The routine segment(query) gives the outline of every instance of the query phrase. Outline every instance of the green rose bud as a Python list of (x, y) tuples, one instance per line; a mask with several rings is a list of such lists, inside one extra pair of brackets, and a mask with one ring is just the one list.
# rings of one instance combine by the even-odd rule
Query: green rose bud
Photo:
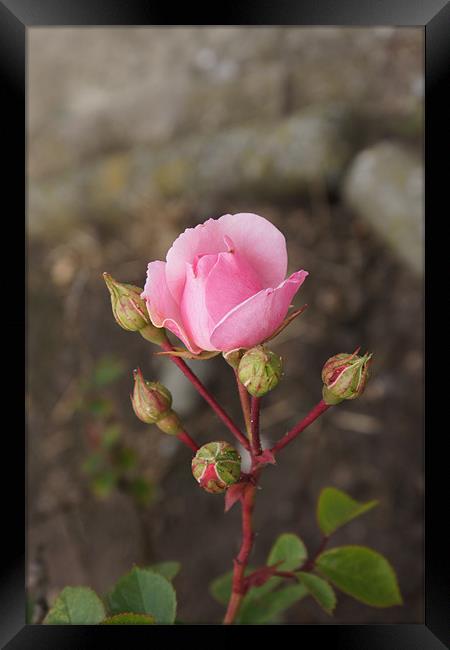
[(203, 489), (208, 492), (214, 494), (222, 493), (231, 485), (235, 483), (239, 480), (241, 472), (241, 458), (235, 448), (228, 443), (223, 441), (206, 443), (198, 450), (192, 461), (192, 469), (193, 475)]
[(139, 331), (142, 336), (153, 343), (159, 344), (166, 340), (165, 329), (157, 328), (151, 323), (148, 313), (146, 303), (141, 297), (142, 289), (133, 285), (120, 283), (107, 273), (103, 273), (103, 277), (110, 292), (113, 315), (117, 323), (124, 329), (128, 331)]
[(162, 431), (167, 434), (172, 435), (176, 435), (183, 432), (183, 428), (180, 420), (177, 414), (172, 410), (167, 413), (168, 414), (160, 418), (156, 423), (157, 427)]
[(134, 388), (131, 396), (132, 406), (137, 417), (144, 422), (150, 424), (156, 423), (163, 417), (168, 416), (171, 412), (172, 397), (170, 392), (159, 382), (151, 382), (145, 380), (140, 369), (134, 371)]
[(369, 376), (368, 367), (372, 354), (367, 353), (361, 357), (356, 352), (352, 354), (342, 353), (334, 356), (327, 360), (322, 369), (323, 393), (323, 398), (326, 403), (330, 405), (337, 404), (346, 399), (354, 399), (363, 393), (367, 380)]
[(239, 379), (250, 394), (256, 397), (261, 397), (277, 386), (282, 374), (282, 361), (281, 357), (268, 350), (263, 345), (259, 345), (245, 352), (240, 362), (238, 368), (238, 373)]

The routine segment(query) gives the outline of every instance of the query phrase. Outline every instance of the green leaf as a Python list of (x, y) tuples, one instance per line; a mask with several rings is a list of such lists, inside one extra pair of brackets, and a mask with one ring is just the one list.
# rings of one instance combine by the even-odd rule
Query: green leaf
[[(272, 593), (272, 589), (281, 582), (281, 578), (272, 578), (262, 586), (252, 588), (243, 598), (239, 614), (236, 619), (236, 623), (251, 623), (276, 622), (277, 616), (308, 593), (304, 585), (291, 585)], [(214, 598), (223, 605), (227, 606), (231, 593), (233, 572), (227, 572), (213, 581), (210, 586), (210, 590)], [(248, 575), (254, 571), (254, 567), (247, 567), (244, 575)]]
[(306, 588), (310, 594), (316, 601), (327, 613), (332, 614), (337, 602), (335, 593), (331, 586), (325, 581), (319, 577), (313, 574), (304, 572), (298, 572), (296, 574), (299, 580)]
[(303, 584), (299, 584), (286, 586), (257, 598), (251, 598), (245, 597), (242, 604), (238, 622), (244, 624), (257, 624), (275, 622), (278, 616), (309, 593)]
[[(243, 623), (251, 623), (274, 622), (277, 616), (291, 605), (291, 599), (295, 602), (307, 594), (306, 589), (301, 585), (291, 585), (274, 591), (283, 581), (282, 577), (273, 576), (265, 583), (258, 587), (252, 587), (243, 600), (240, 613), (237, 620)], [(276, 570), (285, 571), (291, 571), (301, 566), (307, 558), (307, 550), (303, 542), (297, 535), (290, 533), (284, 533), (277, 538), (268, 556), (266, 564), (270, 566), (280, 562)], [(285, 601), (286, 605), (282, 606)]]
[(100, 623), (103, 625), (150, 625), (155, 623), (155, 618), (147, 614), (121, 613), (107, 618)]
[(108, 606), (112, 614), (127, 612), (142, 614), (149, 614), (155, 617), (157, 623), (174, 623), (176, 611), (176, 593), (171, 583), (162, 576), (150, 570), (134, 567), (131, 572), (120, 579), (107, 597)]
[(343, 592), (368, 605), (376, 607), (386, 607), (403, 603), (399, 589), (395, 572), (389, 562), (380, 554), (370, 548), (359, 546), (344, 546), (329, 550), (321, 554), (316, 561), (316, 568), (337, 587)]
[(305, 546), (301, 539), (296, 535), (291, 533), (286, 533), (280, 535), (275, 542), (269, 554), (266, 564), (270, 566), (276, 563), (282, 561), (276, 570), (283, 571), (292, 571), (302, 565), (307, 558), (307, 551)]
[(335, 488), (329, 487), (323, 489), (319, 497), (317, 509), (317, 520), (320, 528), (324, 534), (328, 536), (344, 524), (370, 510), (378, 504), (378, 501), (374, 500), (364, 503), (357, 502), (345, 493)]
[[(271, 593), (284, 579), (274, 576), (261, 586), (251, 588), (243, 599), (240, 613), (237, 619), (238, 622), (261, 622), (265, 611), (269, 612), (271, 621), (282, 610), (278, 609), (285, 598), (287, 602), (297, 594), (296, 600), (308, 593), (302, 585), (294, 585), (281, 589), (273, 594)], [(267, 566), (280, 562), (278, 569), (284, 571), (291, 571), (301, 566), (307, 558), (307, 550), (301, 539), (294, 534), (286, 533), (279, 536), (272, 547), (267, 560)], [(232, 582), (232, 572), (228, 572), (215, 580), (210, 586), (211, 593), (215, 599), (223, 605), (227, 605), (231, 594)], [(245, 572), (245, 576), (251, 573), (256, 569), (248, 567)], [(268, 597), (277, 594), (273, 605)], [(284, 589), (288, 590), (284, 596)], [(265, 617), (265, 621), (270, 620)]]
[(47, 614), (43, 622), (46, 624), (65, 624), (82, 625), (97, 624), (105, 618), (106, 614), (104, 606), (102, 602), (95, 592), (91, 589), (86, 587), (66, 587), (59, 594), (50, 610)]
[[(275, 542), (269, 554), (267, 561), (267, 565), (272, 565), (280, 561), (279, 570), (290, 571), (301, 566), (307, 557), (307, 551), (303, 543), (299, 537), (290, 533), (286, 533), (279, 536)], [(215, 580), (210, 587), (211, 592), (215, 599), (222, 604), (227, 605), (231, 594), (232, 578), (232, 572), (228, 572)], [(264, 584), (258, 587), (252, 587), (243, 600), (243, 609), (245, 602), (259, 599), (266, 594), (270, 592), (282, 582), (282, 578), (276, 577), (272, 577)], [(252, 573), (255, 569), (251, 567), (247, 567), (245, 575)]]
[(98, 361), (93, 374), (93, 384), (99, 388), (103, 387), (117, 380), (124, 372), (124, 366), (121, 361), (112, 357), (104, 357)]
[(154, 564), (146, 568), (152, 571), (161, 575), (165, 578), (170, 581), (174, 579), (179, 572), (181, 568), (181, 563), (174, 561), (167, 561)]
[[(305, 546), (301, 539), (294, 534), (288, 533), (284, 533), (277, 538), (268, 556), (266, 564), (270, 566), (280, 562), (276, 570), (285, 571), (290, 571), (301, 566), (307, 558), (307, 551)], [(274, 576), (267, 580), (262, 586), (251, 588), (246, 597), (249, 601), (258, 599), (272, 591), (283, 582), (283, 578)]]
[[(220, 604), (227, 605), (231, 595), (232, 586), (232, 582), (233, 572), (231, 571), (220, 576), (213, 581), (210, 585), (210, 592), (212, 595)], [(244, 575), (246, 576), (254, 571), (255, 569), (251, 567), (247, 567)]]
[[(215, 600), (221, 604), (226, 606), (228, 603), (231, 595), (233, 572), (231, 571), (215, 579), (210, 585), (210, 591)], [(275, 587), (282, 580), (278, 578), (271, 578), (263, 585), (259, 587), (254, 587), (250, 589), (243, 599), (241, 609), (245, 609), (245, 604), (249, 601), (256, 599), (260, 597)], [(245, 577), (255, 570), (253, 567), (248, 567), (245, 571)], [(268, 587), (268, 586), (271, 580), (276, 581)]]

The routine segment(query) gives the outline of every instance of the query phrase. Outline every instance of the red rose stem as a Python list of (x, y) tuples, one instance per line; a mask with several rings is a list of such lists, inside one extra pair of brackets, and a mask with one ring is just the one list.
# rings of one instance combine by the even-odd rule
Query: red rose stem
[(247, 390), (240, 380), (236, 368), (234, 371), (236, 379), (239, 395), (246, 428), (247, 433), (250, 439), (252, 434), (251, 427), (250, 399), (250, 396)]
[(242, 599), (245, 593), (244, 575), (252, 547), (254, 535), (252, 528), (252, 515), (256, 491), (256, 485), (249, 485), (244, 494), (242, 502), (242, 544), (238, 555), (234, 561), (234, 566), (232, 586), (232, 592), (224, 620), (224, 624), (229, 624), (233, 623), (240, 607)]
[(182, 442), (190, 448), (194, 453), (194, 454), (198, 451), (199, 447), (196, 443), (187, 432), (183, 430), (184, 431), (179, 432), (176, 437)]
[[(252, 548), (254, 536), (252, 525), (252, 516), (256, 491), (256, 487), (259, 474), (259, 470), (255, 465), (255, 458), (261, 451), (259, 428), (260, 398), (252, 397), (251, 402), (250, 414), (251, 432), (251, 447), (252, 471), (251, 473), (252, 481), (245, 490), (241, 499), (242, 509), (242, 543), (238, 556), (234, 559), (234, 564), (232, 586), (232, 592), (224, 620), (224, 624), (229, 624), (233, 623), (240, 607), (242, 599), (245, 594), (246, 589), (245, 580), (245, 571)], [(240, 383), (238, 380), (238, 387)]]
[(288, 432), (273, 446), (271, 450), (273, 454), (277, 453), (294, 439), (305, 429), (323, 413), (331, 407), (322, 400), (308, 413), (309, 414)]
[[(228, 415), (189, 367), (182, 358), (172, 355), (168, 355), (170, 359), (183, 373), (189, 380), (197, 390), (213, 409), (217, 415), (224, 423), (238, 440), (245, 449), (249, 450), (250, 446), (248, 441)], [(160, 345), (166, 351), (173, 351), (173, 348), (169, 342), (165, 342)]]
[[(261, 451), (259, 435), (259, 412), (260, 402), (259, 398), (252, 398), (251, 405), (252, 445), (251, 451), (252, 463), (251, 481), (242, 498), (242, 544), (238, 555), (234, 561), (232, 591), (223, 624), (233, 624), (241, 606), (242, 599), (246, 592), (245, 572), (253, 543), (254, 535), (252, 527), (252, 516), (256, 491), (256, 485), (260, 469), (255, 466), (255, 458)], [(287, 445), (324, 412), (330, 407), (322, 399), (310, 412), (310, 413), (286, 434), (270, 451), (275, 454)], [(282, 577), (293, 577), (287, 573)]]
[(251, 441), (253, 453), (254, 455), (258, 455), (262, 452), (259, 431), (260, 402), (260, 397), (252, 397), (251, 402)]

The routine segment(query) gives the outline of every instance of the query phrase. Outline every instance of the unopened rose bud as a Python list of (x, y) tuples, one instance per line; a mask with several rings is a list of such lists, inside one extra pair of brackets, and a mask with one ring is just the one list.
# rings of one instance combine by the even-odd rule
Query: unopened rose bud
[(323, 398), (326, 403), (330, 405), (337, 404), (346, 399), (354, 399), (363, 393), (367, 380), (369, 376), (368, 367), (372, 354), (367, 353), (363, 356), (358, 356), (356, 352), (352, 354), (342, 353), (334, 356), (327, 360), (322, 369), (323, 391)]
[(171, 412), (172, 397), (170, 392), (159, 382), (151, 382), (145, 380), (140, 369), (134, 371), (134, 388), (131, 396), (132, 406), (137, 417), (144, 422), (150, 424), (156, 423), (164, 417), (168, 416)]
[(183, 428), (180, 420), (176, 412), (170, 410), (167, 415), (160, 418), (156, 423), (157, 427), (162, 431), (167, 434), (172, 435), (176, 435), (183, 432)]
[(103, 273), (103, 277), (110, 292), (113, 315), (117, 323), (124, 329), (128, 331), (138, 331), (143, 337), (152, 342), (159, 344), (166, 340), (164, 329), (156, 328), (151, 322), (148, 313), (146, 303), (141, 297), (142, 289), (133, 285), (120, 283), (107, 273)]
[(281, 357), (268, 350), (263, 345), (259, 345), (245, 352), (239, 364), (238, 371), (239, 379), (250, 394), (256, 397), (261, 397), (277, 386), (282, 374), (282, 361)]
[(235, 448), (228, 443), (223, 441), (208, 443), (200, 447), (192, 461), (192, 469), (193, 475), (203, 489), (208, 492), (214, 494), (222, 493), (231, 485), (235, 483), (239, 480), (241, 472), (241, 458)]

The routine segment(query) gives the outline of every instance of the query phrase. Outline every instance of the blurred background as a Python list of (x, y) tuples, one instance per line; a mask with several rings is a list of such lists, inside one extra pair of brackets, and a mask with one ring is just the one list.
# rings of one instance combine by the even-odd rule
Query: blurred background
[[(189, 452), (179, 442), (136, 420), (129, 401), (133, 368), (140, 366), (148, 379), (159, 379), (173, 391), (175, 408), (198, 443), (232, 438), (170, 361), (154, 356), (154, 346), (116, 326), (101, 273), (107, 271), (120, 280), (143, 286), (148, 260), (163, 259), (174, 238), (185, 228), (225, 213), (253, 211), (271, 220), (287, 237), (290, 272), (302, 267), (311, 273), (294, 302), (310, 307), (271, 344), (285, 359), (285, 378), (265, 400), (261, 421), (266, 445), (277, 440), (321, 398), (321, 367), (328, 357), (360, 346), (373, 352), (372, 378), (362, 399), (341, 404), (315, 423), (264, 474), (255, 513), (256, 541), (251, 564), (262, 564), (277, 534), (287, 531), (299, 534), (312, 551), (319, 543), (314, 506), (322, 486), (336, 486), (359, 500), (380, 499), (379, 508), (336, 533), (334, 544), (366, 544), (385, 554), (397, 569), (404, 606), (376, 611), (341, 594), (334, 620), (307, 599), (293, 606), (283, 618), (287, 623), (423, 623), (422, 269), (422, 215), (423, 30), (407, 28), (182, 28), (33, 28), (28, 30), (28, 589), (31, 621), (38, 622), (63, 586), (86, 584), (103, 593), (134, 564), (179, 560), (183, 567), (176, 581), (180, 620), (191, 623), (220, 622), (224, 612), (207, 591), (210, 581), (230, 568), (241, 539), (238, 507), (223, 515), (223, 498), (202, 493), (191, 476)], [(235, 420), (242, 422), (231, 370), (221, 357), (191, 364)]]

